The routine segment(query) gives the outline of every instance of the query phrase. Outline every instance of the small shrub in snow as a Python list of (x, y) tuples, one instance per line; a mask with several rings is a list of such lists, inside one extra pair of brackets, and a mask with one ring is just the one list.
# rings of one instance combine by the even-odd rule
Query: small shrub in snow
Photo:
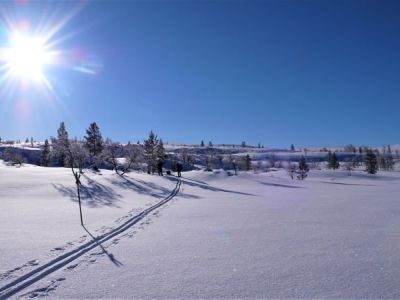
[(294, 180), (297, 169), (297, 168), (296, 164), (294, 164), (290, 161), (289, 160), (286, 168), (286, 170), (289, 176), (292, 180)]
[(297, 178), (300, 180), (304, 180), (308, 175), (309, 168), (305, 158), (303, 154), (300, 158), (299, 163), (299, 164), (298, 168), (296, 172), (297, 174)]
[(354, 158), (347, 158), (345, 161), (343, 168), (347, 171), (349, 176), (351, 176), (351, 172), (356, 166), (356, 162)]
[(4, 161), (5, 161), (12, 165), (17, 165), (22, 166), (22, 165), (25, 161), (25, 160), (21, 154), (16, 151), (18, 150), (12, 147), (7, 147), (4, 152), (3, 155), (3, 157)]

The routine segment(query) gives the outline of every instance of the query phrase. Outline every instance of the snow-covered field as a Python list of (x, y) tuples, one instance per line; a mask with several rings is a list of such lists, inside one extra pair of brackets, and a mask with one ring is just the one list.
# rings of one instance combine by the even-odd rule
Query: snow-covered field
[(80, 225), (75, 186), (71, 170), (62, 168), (45, 168), (27, 165), (20, 168), (6, 166), (1, 163), (0, 168), (0, 297), (113, 298), (257, 298), (284, 297), (321, 298), (326, 297), (355, 298), (400, 298), (400, 172), (380, 172), (374, 176), (358, 171), (349, 176), (343, 171), (312, 171), (306, 181), (291, 180), (284, 170), (258, 174), (242, 172), (237, 176), (229, 176), (223, 171), (215, 172), (193, 171), (184, 173), (180, 182), (176, 177), (162, 177), (133, 172), (123, 178), (108, 170), (102, 170), (101, 175), (87, 171), (83, 180), (83, 210), (85, 229)]

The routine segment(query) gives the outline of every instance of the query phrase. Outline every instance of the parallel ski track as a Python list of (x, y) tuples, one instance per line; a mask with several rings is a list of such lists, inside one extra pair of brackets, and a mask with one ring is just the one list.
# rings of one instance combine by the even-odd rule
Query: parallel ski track
[(91, 250), (97, 247), (99, 243), (102, 243), (107, 241), (122, 233), (137, 223), (150, 213), (164, 205), (174, 198), (179, 192), (181, 184), (181, 180), (178, 180), (175, 187), (169, 195), (161, 201), (129, 219), (124, 223), (107, 233), (97, 237), (94, 239), (62, 255), (57, 257), (43, 265), (18, 278), (11, 282), (0, 288), (0, 299), (5, 299), (10, 297), (49, 275), (65, 266)]

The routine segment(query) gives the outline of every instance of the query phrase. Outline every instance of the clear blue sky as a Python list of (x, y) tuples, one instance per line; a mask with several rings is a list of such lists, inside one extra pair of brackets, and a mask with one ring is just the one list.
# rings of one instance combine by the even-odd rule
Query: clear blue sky
[[(143, 140), (151, 129), (167, 142), (198, 143), (202, 140), (217, 143), (239, 143), (244, 140), (249, 144), (261, 143), (267, 146), (286, 147), (293, 143), (300, 146), (319, 146), (342, 145), (347, 143), (377, 145), (399, 143), (400, 121), (400, 1), (323, 1), (282, 0), (278, 1), (105, 1), (89, 2), (54, 36), (64, 40), (56, 46), (70, 55), (84, 56), (87, 67), (95, 72), (89, 75), (77, 66), (49, 67), (46, 74), (53, 86), (52, 94), (34, 86), (12, 92), (3, 87), (11, 84), (2, 80), (0, 94), (0, 136), (4, 139), (21, 139), (32, 136), (40, 140), (55, 135), (60, 121), (64, 121), (71, 136), (82, 137), (90, 122), (96, 121), (104, 135), (121, 142)], [(1, 10), (4, 37), (6, 17), (29, 19), (29, 27), (34, 29), (42, 18), (47, 25), (62, 18), (77, 4), (72, 2), (50, 2), (20, 1), (2, 3)]]

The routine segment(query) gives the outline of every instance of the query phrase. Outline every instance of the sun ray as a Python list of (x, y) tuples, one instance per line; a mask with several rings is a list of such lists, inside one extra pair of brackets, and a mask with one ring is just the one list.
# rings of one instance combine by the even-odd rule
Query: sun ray
[(44, 35), (44, 39), (47, 41), (51, 40), (55, 34), (62, 30), (64, 26), (72, 19), (85, 7), (86, 3), (86, 1), (81, 1), (66, 15), (57, 23), (53, 25), (51, 30), (48, 30), (46, 34)]

